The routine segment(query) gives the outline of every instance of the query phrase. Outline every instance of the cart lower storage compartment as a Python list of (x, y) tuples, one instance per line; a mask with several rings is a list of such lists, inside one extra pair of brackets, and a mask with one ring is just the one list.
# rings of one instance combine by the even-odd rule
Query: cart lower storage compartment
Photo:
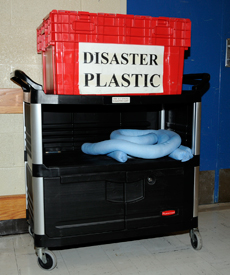
[[(72, 236), (95, 235), (94, 240), (96, 243), (98, 234), (106, 233), (120, 232), (120, 238), (128, 238), (129, 234), (128, 231), (136, 230), (135, 237), (142, 237), (138, 229), (157, 229), (161, 228), (161, 232), (169, 232), (177, 228), (184, 229), (189, 229), (192, 225), (193, 203), (194, 167), (186, 165), (178, 165), (178, 167), (170, 168), (171, 165), (169, 161), (169, 168), (159, 169), (151, 169), (145, 170), (146, 165), (149, 168), (154, 165), (155, 161), (146, 163), (144, 166), (140, 160), (133, 160), (133, 165), (143, 169), (133, 171), (125, 170), (126, 164), (119, 171), (107, 172), (72, 174), (57, 177), (47, 177), (43, 178), (45, 218), (45, 233), (48, 238), (58, 238)], [(94, 157), (94, 161), (97, 162), (97, 157)], [(29, 165), (26, 169), (30, 170)], [(89, 239), (92, 243), (93, 238)], [(31, 176), (29, 172), (27, 176)]]

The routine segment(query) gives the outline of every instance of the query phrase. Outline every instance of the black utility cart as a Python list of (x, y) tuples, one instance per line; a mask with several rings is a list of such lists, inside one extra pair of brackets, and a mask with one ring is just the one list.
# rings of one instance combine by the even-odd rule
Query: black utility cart
[[(25, 163), (26, 167), (27, 207), (27, 216), (30, 234), (34, 237), (34, 242), (39, 265), (45, 269), (51, 270), (57, 265), (56, 256), (47, 248), (89, 245), (96, 243), (109, 242), (151, 237), (186, 230), (190, 232), (191, 243), (194, 249), (201, 249), (202, 245), (201, 237), (198, 230), (198, 195), (201, 109), (201, 97), (209, 89), (209, 74), (184, 75), (183, 82), (193, 89), (182, 91), (182, 95), (130, 96), (130, 103), (112, 103), (113, 96), (95, 96), (55, 95), (45, 94), (41, 85), (35, 83), (21, 71), (17, 70), (11, 74), (11, 80), (21, 86), (24, 92)], [(85, 142), (95, 142), (109, 139), (110, 134), (113, 130), (122, 129), (169, 129), (178, 133), (182, 139), (182, 144), (191, 148), (194, 155), (192, 159), (186, 162), (177, 161), (167, 157), (151, 160), (146, 160), (135, 158), (130, 159), (125, 163), (120, 163), (106, 156), (90, 156), (81, 152), (81, 145)]]

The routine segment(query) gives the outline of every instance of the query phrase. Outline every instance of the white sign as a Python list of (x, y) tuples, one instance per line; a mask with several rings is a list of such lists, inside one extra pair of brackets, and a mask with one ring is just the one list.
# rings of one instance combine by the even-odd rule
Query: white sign
[(124, 94), (163, 93), (163, 75), (164, 53), (164, 46), (140, 45), (114, 44), (98, 43), (79, 43), (79, 88), (80, 94)]
[(112, 97), (112, 103), (130, 103), (130, 97)]

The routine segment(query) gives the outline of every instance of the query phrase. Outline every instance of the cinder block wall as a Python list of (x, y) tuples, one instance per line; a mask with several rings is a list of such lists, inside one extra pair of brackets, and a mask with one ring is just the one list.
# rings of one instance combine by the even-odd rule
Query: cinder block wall
[(36, 28), (42, 23), (42, 19), (53, 9), (60, 10), (68, 10), (109, 13), (117, 13), (126, 14), (126, 0), (0, 0), (0, 24), (1, 28), (0, 35), (0, 88), (13, 88), (17, 87), (13, 83), (9, 81), (9, 76), (10, 72), (16, 69), (20, 69), (28, 73), (32, 79), (39, 83), (42, 83), (42, 64), (41, 55), (38, 55), (36, 49)]
[[(0, 0), (0, 24), (1, 28), (0, 35), (0, 88), (19, 88), (14, 83), (10, 81), (10, 72), (16, 69), (22, 70), (27, 74), (35, 81), (42, 84), (42, 62), (41, 55), (38, 55), (36, 49), (36, 29), (41, 23), (43, 18), (53, 9), (60, 10), (68, 10), (111, 13), (115, 13), (126, 14), (126, 0)], [(25, 194), (24, 173), (23, 150), (23, 119), (22, 114), (0, 114), (0, 196), (8, 196), (12, 195)]]

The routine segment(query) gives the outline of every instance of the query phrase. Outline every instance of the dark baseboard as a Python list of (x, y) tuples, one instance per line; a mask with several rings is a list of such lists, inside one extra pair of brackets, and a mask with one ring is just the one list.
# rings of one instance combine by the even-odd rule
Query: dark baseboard
[(215, 176), (215, 172), (214, 170), (211, 170), (207, 171), (200, 171), (199, 178), (199, 205), (212, 204), (214, 203), (214, 194)]
[(222, 203), (230, 202), (230, 169), (220, 169), (219, 172), (219, 202)]
[(12, 235), (19, 234), (28, 233), (28, 227), (27, 220), (25, 219), (15, 219), (11, 220), (8, 220), (0, 221), (0, 236)]

